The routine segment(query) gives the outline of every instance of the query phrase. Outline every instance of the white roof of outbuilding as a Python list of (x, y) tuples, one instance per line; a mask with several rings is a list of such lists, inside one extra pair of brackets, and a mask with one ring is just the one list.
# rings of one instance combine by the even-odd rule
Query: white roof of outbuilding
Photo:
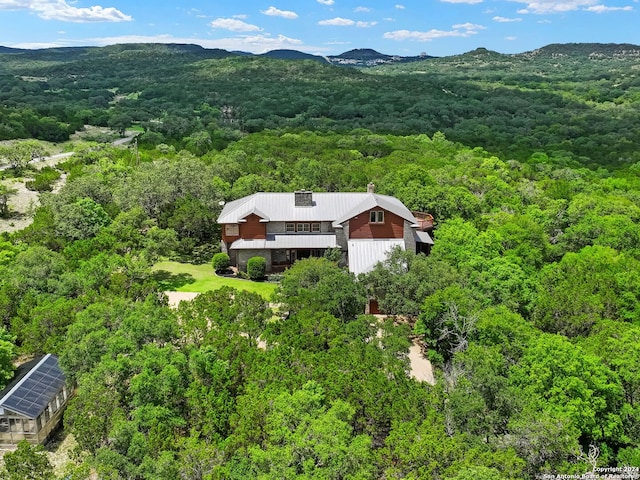
[(389, 211), (414, 224), (418, 221), (404, 204), (394, 197), (372, 193), (360, 192), (313, 192), (312, 197), (313, 201), (311, 207), (295, 207), (295, 192), (277, 193), (270, 193), (261, 192), (227, 203), (218, 218), (219, 224), (239, 223), (249, 215), (253, 213), (268, 221), (288, 221), (311, 222), (330, 221), (334, 222), (334, 227), (366, 210), (377, 207)]
[(352, 239), (348, 241), (348, 254), (349, 270), (355, 274), (370, 272), (377, 263), (385, 260), (388, 254), (394, 247), (399, 246), (403, 249), (405, 248), (404, 239)]

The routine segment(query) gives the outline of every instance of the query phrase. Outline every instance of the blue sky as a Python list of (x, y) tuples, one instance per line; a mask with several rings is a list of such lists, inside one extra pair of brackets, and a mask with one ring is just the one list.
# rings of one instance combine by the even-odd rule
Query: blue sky
[(386, 54), (416, 55), (422, 52), (437, 56), (452, 55), (483, 47), (503, 53), (518, 53), (535, 49), (551, 43), (591, 42), (640, 44), (640, 0), (355, 0), (252, 0), (218, 1), (183, 0), (179, 2), (160, 0), (0, 0), (0, 45), (21, 48), (41, 48), (59, 46), (104, 45), (129, 42), (194, 43), (205, 47), (247, 51), (257, 53), (284, 48), (325, 55), (338, 54), (354, 48), (372, 48)]

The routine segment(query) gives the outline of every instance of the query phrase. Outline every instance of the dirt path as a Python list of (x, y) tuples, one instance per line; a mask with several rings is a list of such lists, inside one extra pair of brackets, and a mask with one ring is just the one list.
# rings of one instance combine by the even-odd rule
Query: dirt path
[(431, 362), (422, 354), (422, 348), (415, 339), (409, 350), (409, 357), (411, 368), (410, 376), (418, 381), (425, 382), (435, 386), (435, 379)]
[[(0, 232), (12, 232), (22, 230), (32, 223), (32, 218), (27, 213), (38, 205), (38, 199), (39, 193), (28, 190), (24, 184), (28, 181), (33, 179), (29, 177), (23, 177), (25, 178), (0, 180), (0, 184), (6, 185), (11, 188), (16, 190), (16, 194), (12, 195), (9, 199), (8, 204), (12, 217), (8, 219), (4, 219), (0, 218)], [(33, 163), (39, 168), (46, 166), (54, 166), (72, 156), (75, 152), (65, 152), (41, 158)], [(127, 132), (127, 137), (121, 138), (112, 142), (113, 146), (124, 145), (130, 142), (134, 139), (137, 132)], [(65, 184), (67, 175), (63, 173), (61, 177), (54, 185), (53, 193), (56, 193)], [(8, 165), (0, 166), (0, 170), (8, 168)]]
[(196, 292), (186, 292), (168, 291), (163, 292), (167, 295), (170, 308), (177, 308), (181, 301), (190, 301), (200, 294)]

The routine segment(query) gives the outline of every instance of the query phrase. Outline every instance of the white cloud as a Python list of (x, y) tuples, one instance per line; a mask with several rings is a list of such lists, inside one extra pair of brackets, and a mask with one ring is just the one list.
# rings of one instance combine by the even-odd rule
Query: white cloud
[(357, 27), (362, 28), (369, 28), (374, 26), (377, 25), (378, 22), (374, 21), (370, 22), (358, 21), (356, 24)]
[(212, 21), (210, 25), (214, 28), (228, 30), (238, 32), (242, 32), (261, 31), (261, 28), (255, 25), (249, 24), (240, 20), (231, 18), (219, 18)]
[(0, 10), (30, 10), (36, 12), (40, 18), (47, 20), (56, 20), (74, 23), (115, 22), (132, 21), (132, 17), (113, 7), (92, 6), (84, 8), (80, 8), (69, 5), (65, 0), (0, 0)]
[(367, 7), (359, 6), (360, 7), (356, 7), (354, 10), (355, 13), (365, 12), (370, 12), (371, 10), (371, 9)]
[(246, 14), (235, 14), (237, 15), (232, 15), (232, 18), (240, 19), (243, 20), (248, 18), (248, 15)]
[(288, 11), (280, 10), (273, 6), (270, 6), (267, 10), (261, 11), (261, 13), (270, 16), (277, 16), (282, 17), (288, 19), (294, 19), (298, 18), (298, 14), (292, 11)]
[(579, 10), (579, 9), (595, 5), (598, 0), (540, 0), (536, 1), (524, 0), (512, 0), (519, 3), (523, 3), (527, 4), (526, 8), (518, 10), (518, 14), (547, 14), (562, 13)]
[(484, 26), (467, 22), (468, 23), (460, 24), (456, 24), (452, 26), (455, 29), (462, 29), (473, 34), (477, 33), (477, 30), (483, 30), (487, 28)]
[(342, 18), (340, 17), (336, 17), (336, 18), (319, 21), (318, 24), (324, 26), (351, 26), (355, 24), (354, 20)]
[(469, 23), (452, 25), (453, 30), (446, 31), (434, 29), (425, 32), (419, 31), (399, 30), (391, 32), (387, 32), (382, 36), (387, 39), (400, 41), (407, 40), (421, 41), (422, 42), (429, 41), (440, 38), (451, 37), (466, 37), (477, 34), (479, 30), (482, 30), (486, 28), (485, 26)]
[(401, 4), (396, 4), (395, 7), (396, 9), (400, 9), (401, 10), (405, 9), (405, 6)]
[(334, 4), (335, 3), (334, 0), (317, 0), (317, 2), (321, 4), (330, 6)]
[(518, 22), (522, 21), (522, 18), (508, 18), (499, 16), (495, 16), (494, 18), (493, 16), (493, 20), (497, 22), (502, 23)]
[(610, 7), (603, 5), (595, 5), (587, 8), (586, 10), (592, 12), (599, 13), (603, 13), (617, 11), (633, 11), (633, 7), (631, 6), (617, 7)]
[(513, 41), (517, 40), (517, 37), (513, 36), (509, 36), (505, 37), (505, 40), (509, 41)]

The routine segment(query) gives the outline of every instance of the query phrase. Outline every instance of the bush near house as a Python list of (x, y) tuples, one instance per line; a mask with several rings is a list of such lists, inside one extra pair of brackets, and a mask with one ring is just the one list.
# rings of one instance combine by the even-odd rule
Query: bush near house
[(247, 274), (251, 280), (260, 280), (264, 279), (266, 271), (266, 261), (264, 257), (255, 256), (249, 259), (247, 263)]
[(229, 267), (230, 263), (230, 258), (228, 254), (223, 252), (215, 254), (212, 259), (212, 265), (216, 273), (222, 273), (226, 271)]

